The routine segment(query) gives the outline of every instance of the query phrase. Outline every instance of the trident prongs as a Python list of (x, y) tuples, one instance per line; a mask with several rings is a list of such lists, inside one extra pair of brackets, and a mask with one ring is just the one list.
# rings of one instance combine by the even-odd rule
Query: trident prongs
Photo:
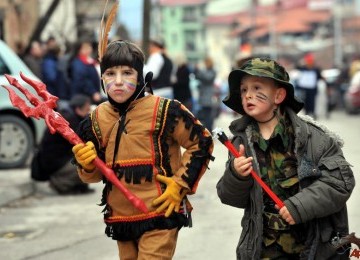
[(61, 120), (58, 113), (53, 110), (56, 106), (56, 101), (59, 99), (46, 91), (46, 86), (41, 82), (29, 79), (22, 74), (21, 73), (21, 77), (34, 88), (37, 93), (41, 95), (42, 100), (38, 97), (34, 95), (20, 84), (17, 79), (9, 75), (5, 75), (10, 84), (15, 87), (24, 94), (33, 106), (34, 107), (29, 107), (24, 100), (17, 95), (15, 91), (6, 86), (2, 86), (7, 89), (9, 93), (10, 99), (13, 105), (18, 108), (23, 112), (26, 117), (33, 117), (38, 119), (43, 117), (51, 133), (54, 134), (57, 130), (56, 127), (61, 125), (62, 127), (69, 124), (65, 119)]
[(20, 77), (26, 82), (34, 88), (39, 96), (43, 98), (44, 102), (48, 105), (46, 106), (53, 109), (56, 108), (57, 104), (58, 97), (55, 96), (51, 94), (47, 91), (46, 86), (43, 82), (39, 81), (33, 80), (27, 77), (22, 73), (20, 71)]

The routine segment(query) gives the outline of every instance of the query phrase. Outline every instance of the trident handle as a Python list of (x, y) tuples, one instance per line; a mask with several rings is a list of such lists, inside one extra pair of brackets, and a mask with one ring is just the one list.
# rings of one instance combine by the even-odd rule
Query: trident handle
[[(216, 128), (212, 131), (213, 133), (214, 138), (218, 138), (220, 142), (225, 145), (232, 154), (233, 156), (237, 158), (243, 155), (237, 151), (237, 150), (234, 145), (230, 142), (228, 138), (224, 132), (221, 128)], [(260, 177), (253, 169), (250, 173), (255, 180), (264, 190), (271, 198), (279, 208), (282, 208), (284, 205), (283, 201), (272, 191), (269, 187)]]
[(109, 168), (106, 165), (99, 157), (96, 157), (93, 162), (93, 163), (110, 182), (119, 189), (132, 204), (135, 207), (144, 213), (145, 213), (149, 212), (145, 204), (142, 200), (137, 197), (127, 189), (125, 187), (118, 179), (115, 175), (113, 171)]

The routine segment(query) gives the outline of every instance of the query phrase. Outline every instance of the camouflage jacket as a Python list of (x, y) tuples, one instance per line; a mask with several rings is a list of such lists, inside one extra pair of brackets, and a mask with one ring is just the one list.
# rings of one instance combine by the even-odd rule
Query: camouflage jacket
[[(295, 114), (291, 109), (286, 109), (287, 113), (293, 126), (295, 137), (295, 154), (297, 159), (299, 184), (299, 192), (283, 201), (297, 224), (302, 224), (306, 227), (307, 247), (301, 254), (301, 259), (328, 259), (336, 253), (330, 249), (328, 243), (335, 234), (348, 234), (348, 223), (346, 207), (346, 202), (356, 184), (349, 163), (345, 160), (341, 148), (344, 142), (336, 135), (305, 116), (301, 117)], [(230, 153), (224, 174), (217, 184), (217, 192), (222, 203), (232, 206), (245, 209), (241, 224), (242, 230), (237, 249), (237, 259), (260, 259), (263, 228), (262, 210), (264, 205), (261, 187), (250, 177), (242, 178), (234, 173), (231, 168), (233, 158)], [(241, 142), (246, 146), (246, 156), (254, 157), (253, 164), (254, 172), (260, 172), (259, 166), (251, 139), (252, 131), (249, 123), (252, 119), (246, 115), (232, 122), (229, 128), (234, 136), (233, 142), (237, 148)]]

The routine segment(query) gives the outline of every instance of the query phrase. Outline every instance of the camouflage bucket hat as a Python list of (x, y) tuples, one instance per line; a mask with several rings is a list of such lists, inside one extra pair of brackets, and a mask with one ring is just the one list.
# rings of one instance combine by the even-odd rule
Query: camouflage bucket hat
[(241, 103), (240, 94), (240, 85), (242, 78), (246, 75), (252, 75), (254, 76), (270, 78), (276, 81), (280, 86), (285, 88), (287, 93), (286, 97), (283, 103), (293, 109), (297, 113), (302, 109), (304, 104), (294, 96), (294, 89), (293, 85), (289, 81), (289, 75), (283, 67), (273, 60), (266, 58), (252, 58), (244, 63), (241, 67), (232, 71), (229, 75), (228, 81), (229, 85), (229, 92), (228, 96), (224, 98), (223, 103), (230, 108), (235, 111), (243, 115), (245, 113)]

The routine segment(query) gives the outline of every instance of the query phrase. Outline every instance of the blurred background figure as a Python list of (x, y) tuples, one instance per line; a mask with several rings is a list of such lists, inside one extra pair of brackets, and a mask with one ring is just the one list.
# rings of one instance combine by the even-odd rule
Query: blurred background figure
[(314, 114), (315, 114), (317, 118), (329, 118), (331, 110), (332, 110), (330, 103), (331, 105), (331, 103), (329, 99), (331, 96), (329, 92), (329, 87), (326, 81), (322, 79), (321, 78), (318, 82), (317, 87), (317, 93), (315, 101), (315, 107)]
[(185, 57), (181, 55), (176, 59), (177, 63), (175, 77), (175, 81), (173, 85), (173, 98), (179, 101), (183, 104), (191, 111), (193, 111), (193, 106), (192, 95), (190, 87), (190, 70)]
[(156, 91), (157, 90), (161, 90), (154, 94), (169, 98), (173, 98), (172, 93), (172, 87), (171, 79), (173, 71), (173, 63), (166, 53), (164, 41), (152, 39), (149, 43), (149, 57), (144, 67), (144, 76), (149, 72), (153, 72), (153, 79), (151, 83), (152, 89)]
[(93, 50), (92, 41), (84, 39), (77, 42), (74, 49), (74, 56), (71, 60), (70, 71), (71, 83), (71, 96), (79, 94), (87, 95), (91, 99), (94, 104), (100, 104), (103, 100), (100, 91), (100, 77), (96, 67), (98, 62), (93, 58)]
[[(88, 184), (83, 183), (79, 178), (76, 170), (76, 166), (72, 164), (73, 153), (71, 152), (72, 145), (58, 133), (53, 134), (52, 135), (48, 129), (45, 132), (38, 150), (34, 156), (31, 165), (31, 176), (34, 181), (48, 181), (51, 189), (62, 195), (73, 194), (80, 194), (93, 192), (94, 190), (89, 188)], [(86, 117), (90, 111), (91, 101), (89, 97), (84, 95), (74, 95), (70, 101), (68, 107), (62, 107), (59, 111), (66, 120), (70, 123), (70, 127), (75, 131), (82, 119)]]
[(211, 132), (212, 130), (216, 112), (214, 108), (218, 104), (214, 104), (215, 86), (214, 84), (216, 76), (216, 72), (213, 67), (213, 60), (209, 57), (205, 57), (204, 62), (205, 68), (201, 69), (196, 68), (194, 72), (196, 78), (199, 82), (198, 89), (199, 87), (199, 105), (200, 107), (196, 117), (202, 122), (207, 129)]
[(309, 115), (316, 118), (315, 111), (315, 103), (318, 87), (318, 82), (321, 78), (321, 73), (320, 69), (315, 66), (315, 59), (313, 53), (307, 53), (303, 58), (303, 64), (297, 68), (298, 72), (297, 78), (295, 82), (295, 86), (297, 90), (297, 93), (299, 93), (300, 97), (304, 102), (304, 106), (305, 114)]
[(25, 63), (36, 76), (40, 79), (42, 79), (42, 65), (43, 55), (44, 53), (41, 44), (37, 41), (33, 41), (30, 48), (29, 53), (24, 56), (23, 60)]
[(53, 43), (49, 45), (48, 44), (46, 53), (43, 59), (42, 66), (42, 80), (46, 85), (49, 92), (53, 95), (57, 96), (61, 100), (70, 100), (70, 90), (68, 85), (66, 84), (63, 73), (59, 70), (58, 63), (61, 52), (60, 46), (55, 43)]

